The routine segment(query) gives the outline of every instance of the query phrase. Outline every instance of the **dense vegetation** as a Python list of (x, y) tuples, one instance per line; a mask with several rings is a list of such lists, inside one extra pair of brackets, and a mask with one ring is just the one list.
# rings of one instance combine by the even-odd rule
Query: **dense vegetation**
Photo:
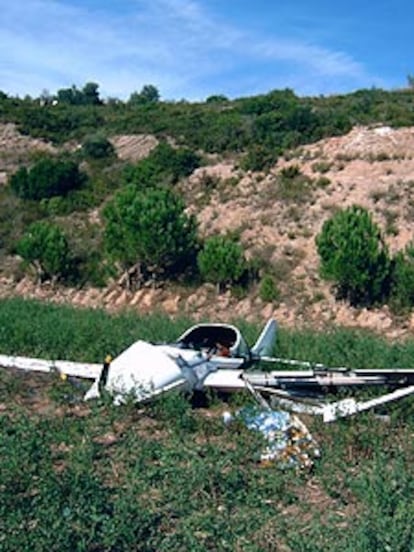
[(21, 167), (10, 179), (10, 186), (17, 196), (23, 199), (39, 200), (56, 196), (64, 196), (71, 190), (79, 188), (85, 180), (85, 175), (82, 175), (76, 163), (72, 161), (58, 160), (46, 157), (35, 163), (28, 171), (25, 167)]
[[(311, 428), (321, 447), (321, 457), (310, 472), (282, 471), (275, 464), (264, 468), (257, 461), (261, 440), (242, 425), (226, 427), (220, 418), (223, 410), (234, 410), (247, 400), (239, 396), (229, 400), (212, 396), (207, 398), (208, 411), (187, 397), (172, 395), (145, 407), (114, 407), (105, 401), (87, 405), (81, 401), (84, 385), (77, 381), (62, 381), (49, 375), (24, 375), (0, 369), (0, 491), (0, 549), (5, 552), (50, 550), (87, 552), (158, 551), (271, 551), (275, 550), (376, 552), (382, 550), (407, 552), (413, 548), (413, 400), (406, 399), (388, 409), (388, 422), (370, 413), (327, 426), (311, 421)], [(116, 354), (135, 339), (172, 340), (180, 334), (189, 322), (182, 319), (173, 321), (161, 316), (110, 315), (97, 311), (78, 311), (71, 308), (20, 300), (3, 300), (0, 305), (0, 352), (94, 361), (101, 361), (108, 352)], [(321, 335), (311, 332), (292, 332), (281, 329), (276, 348), (281, 355), (343, 365), (366, 367), (412, 366), (414, 343), (389, 344), (373, 335), (335, 329)], [(240, 324), (250, 344), (258, 334), (258, 328)]]
[(81, 91), (76, 88), (61, 90), (54, 96), (19, 99), (0, 94), (0, 121), (17, 123), (21, 131), (36, 137), (42, 137), (59, 144), (71, 138), (80, 140), (98, 129), (105, 135), (120, 133), (148, 133), (172, 138), (179, 144), (209, 152), (232, 152), (253, 151), (262, 148), (273, 155), (278, 155), (285, 149), (348, 131), (355, 124), (381, 123), (396, 126), (414, 125), (413, 90), (409, 88), (392, 92), (379, 89), (360, 90), (352, 94), (312, 98), (300, 98), (291, 90), (275, 90), (263, 95), (232, 100), (219, 96), (213, 101), (198, 103), (160, 101), (159, 92), (148, 84), (140, 93), (133, 93), (127, 103), (112, 98), (105, 102), (99, 98), (98, 85), (88, 82)]
[(212, 236), (206, 240), (202, 249), (197, 256), (197, 261), (201, 275), (205, 280), (222, 287), (226, 284), (230, 284), (239, 281), (244, 273), (247, 269), (247, 264), (245, 260), (242, 247), (230, 237), (222, 236)]
[(320, 271), (323, 278), (334, 282), (339, 298), (348, 300), (353, 306), (371, 306), (388, 302), (393, 310), (398, 313), (406, 312), (414, 306), (414, 284), (413, 243), (409, 244), (404, 251), (399, 251), (392, 257), (385, 244), (380, 228), (373, 221), (370, 214), (365, 208), (354, 205), (348, 208), (338, 210), (333, 216), (324, 222), (321, 232), (316, 238), (316, 244), (320, 259)]
[(70, 256), (68, 242), (65, 235), (58, 226), (44, 221), (38, 221), (29, 226), (26, 233), (17, 244), (16, 248), (17, 252), (25, 262), (32, 265), (36, 272), (39, 283), (46, 279), (51, 279), (63, 276), (69, 271), (70, 263)]
[(131, 184), (116, 194), (112, 201), (106, 205), (103, 213), (106, 221), (105, 232), (105, 242), (110, 255), (121, 263), (127, 271), (136, 265), (138, 274), (142, 277), (151, 272), (153, 279), (160, 273), (167, 276), (173, 273), (181, 273), (192, 264), (197, 246), (196, 222), (194, 217), (188, 216), (185, 212), (185, 206), (181, 198), (168, 188), (156, 188), (143, 191)]
[(353, 206), (346, 209), (340, 210), (324, 223), (321, 233), (316, 238), (317, 247), (321, 260), (321, 275), (329, 280), (333, 280), (337, 285), (340, 296), (349, 299), (352, 304), (372, 304), (376, 301), (381, 301), (386, 295), (386, 285), (390, 270), (390, 263), (388, 251), (382, 238), (380, 229), (372, 220), (367, 210), (357, 206)]
[[(246, 267), (238, 242), (226, 246), (219, 268), (213, 266), (221, 246), (210, 254), (211, 243), (203, 244), (192, 219), (185, 220), (185, 206), (177, 196), (180, 192), (179, 183), (195, 169), (208, 162), (208, 154), (232, 155), (243, 170), (265, 170), (287, 150), (322, 138), (347, 132), (353, 125), (377, 123), (398, 126), (414, 124), (414, 92), (411, 85), (406, 89), (391, 91), (376, 89), (358, 91), (352, 94), (313, 98), (299, 97), (291, 90), (274, 90), (266, 94), (232, 100), (220, 95), (210, 97), (204, 102), (164, 102), (155, 85), (144, 85), (141, 91), (133, 92), (127, 101), (100, 98), (98, 83), (88, 82), (80, 89), (75, 86), (50, 94), (45, 92), (38, 98), (14, 98), (0, 92), (0, 122), (14, 122), (22, 133), (46, 139), (59, 146), (65, 145), (65, 156), (39, 155), (27, 159), (9, 180), (9, 186), (0, 190), (0, 254), (23, 252), (21, 243), (28, 243), (28, 226), (34, 222), (57, 225), (65, 237), (62, 253), (72, 261), (53, 271), (42, 269), (43, 277), (79, 284), (89, 283), (104, 285), (109, 275), (120, 277), (139, 266), (142, 277), (135, 279), (138, 283), (158, 277), (202, 280), (213, 281), (220, 290), (233, 285), (246, 286), (259, 277), (259, 271)], [(380, 276), (374, 286), (369, 267), (357, 286), (344, 282), (345, 275), (327, 270), (327, 262), (322, 257), (322, 272), (337, 284), (343, 296), (355, 304), (373, 304), (389, 298), (396, 310), (408, 310), (414, 301), (411, 252), (405, 251), (389, 261), (383, 272), (387, 272), (386, 294)], [(109, 137), (122, 133), (150, 133), (160, 141), (145, 160), (129, 164), (117, 158)], [(281, 171), (275, 192), (278, 200), (299, 204), (311, 195), (313, 186), (324, 185), (323, 177), (315, 184), (294, 165)], [(279, 297), (269, 275), (259, 291), (262, 297)], [(91, 223), (80, 213), (96, 211), (95, 223)], [(261, 277), (272, 273), (271, 267), (262, 266)], [(207, 178), (204, 184), (206, 192), (216, 184)], [(153, 214), (160, 207), (156, 224)], [(367, 289), (362, 279), (371, 279)], [(50, 245), (46, 237), (42, 240), (46, 248)], [(212, 236), (213, 244), (223, 237)], [(34, 263), (26, 254), (27, 266)], [(12, 225), (8, 215), (15, 212)], [(345, 257), (342, 268), (349, 266)], [(153, 219), (156, 229), (150, 230)], [(34, 261), (39, 265), (39, 253)]]

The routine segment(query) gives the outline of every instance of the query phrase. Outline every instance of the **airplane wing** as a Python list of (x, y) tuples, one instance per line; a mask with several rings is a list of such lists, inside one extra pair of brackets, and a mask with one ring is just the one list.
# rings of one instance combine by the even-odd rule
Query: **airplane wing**
[(99, 375), (102, 369), (102, 364), (77, 362), (62, 360), (47, 360), (35, 358), (30, 358), (19, 356), (14, 356), (0, 355), (0, 366), (6, 368), (13, 368), (28, 371), (35, 371), (47, 373), (50, 372), (57, 372), (69, 376), (88, 379), (96, 379)]
[(215, 371), (210, 373), (203, 381), (203, 387), (210, 388), (214, 388), (221, 391), (232, 391), (243, 390), (247, 388), (245, 382), (241, 377), (244, 371), (240, 369), (219, 369)]

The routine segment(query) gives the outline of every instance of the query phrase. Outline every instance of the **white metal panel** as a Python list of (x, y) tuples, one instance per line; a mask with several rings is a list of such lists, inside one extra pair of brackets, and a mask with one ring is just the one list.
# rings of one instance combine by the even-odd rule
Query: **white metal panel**
[(102, 368), (102, 364), (88, 363), (58, 360), (47, 360), (35, 358), (30, 358), (19, 356), (0, 355), (0, 366), (6, 368), (13, 368), (26, 371), (51, 372), (55, 371), (70, 376), (89, 379), (94, 379), (98, 377)]
[(180, 386), (187, 382), (179, 365), (159, 348), (144, 341), (137, 341), (112, 361), (108, 373), (108, 377), (105, 388), (111, 393), (125, 395), (131, 393), (138, 400), (146, 399), (168, 389)]

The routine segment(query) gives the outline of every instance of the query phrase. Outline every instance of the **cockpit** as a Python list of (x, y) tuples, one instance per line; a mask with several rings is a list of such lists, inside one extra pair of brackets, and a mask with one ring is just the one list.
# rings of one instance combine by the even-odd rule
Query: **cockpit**
[(247, 357), (249, 354), (249, 349), (239, 330), (235, 326), (224, 324), (199, 324), (187, 330), (177, 341), (177, 344), (183, 348), (206, 351), (220, 356), (237, 357)]

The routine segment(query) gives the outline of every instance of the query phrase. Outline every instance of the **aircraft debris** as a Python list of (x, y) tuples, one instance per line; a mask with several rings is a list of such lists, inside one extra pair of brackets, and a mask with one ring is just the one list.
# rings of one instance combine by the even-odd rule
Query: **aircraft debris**
[(237, 412), (234, 416), (229, 412), (223, 413), (223, 419), (227, 425), (239, 418), (245, 424), (248, 429), (261, 433), (266, 443), (265, 449), (260, 452), (260, 462), (264, 465), (276, 465), (282, 469), (289, 468), (309, 469), (313, 466), (314, 460), (321, 455), (318, 447), (307, 427), (300, 421), (298, 417), (286, 411), (281, 410), (277, 411), (262, 408), (246, 407)]
[[(111, 395), (119, 405), (129, 399), (139, 402), (146, 402), (163, 393), (178, 389), (187, 391), (213, 389), (226, 392), (239, 391), (249, 392), (266, 411), (275, 405), (299, 414), (320, 415), (325, 422), (331, 422), (414, 394), (414, 369), (351, 369), (344, 367), (329, 367), (322, 364), (272, 356), (277, 326), (275, 320), (269, 319), (252, 349), (248, 346), (239, 329), (233, 325), (217, 323), (196, 325), (189, 328), (175, 342), (167, 344), (154, 344), (139, 340), (113, 359), (107, 358), (103, 365), (59, 360), (49, 360), (0, 355), (0, 366), (32, 371), (53, 372), (94, 381), (85, 396), (86, 400), (98, 398), (104, 390)], [(362, 389), (367, 387), (386, 388), (386, 392), (377, 398), (364, 401), (349, 398), (333, 402), (326, 401), (326, 397), (340, 390)], [(255, 371), (251, 368), (259, 362), (285, 369), (265, 371)]]

